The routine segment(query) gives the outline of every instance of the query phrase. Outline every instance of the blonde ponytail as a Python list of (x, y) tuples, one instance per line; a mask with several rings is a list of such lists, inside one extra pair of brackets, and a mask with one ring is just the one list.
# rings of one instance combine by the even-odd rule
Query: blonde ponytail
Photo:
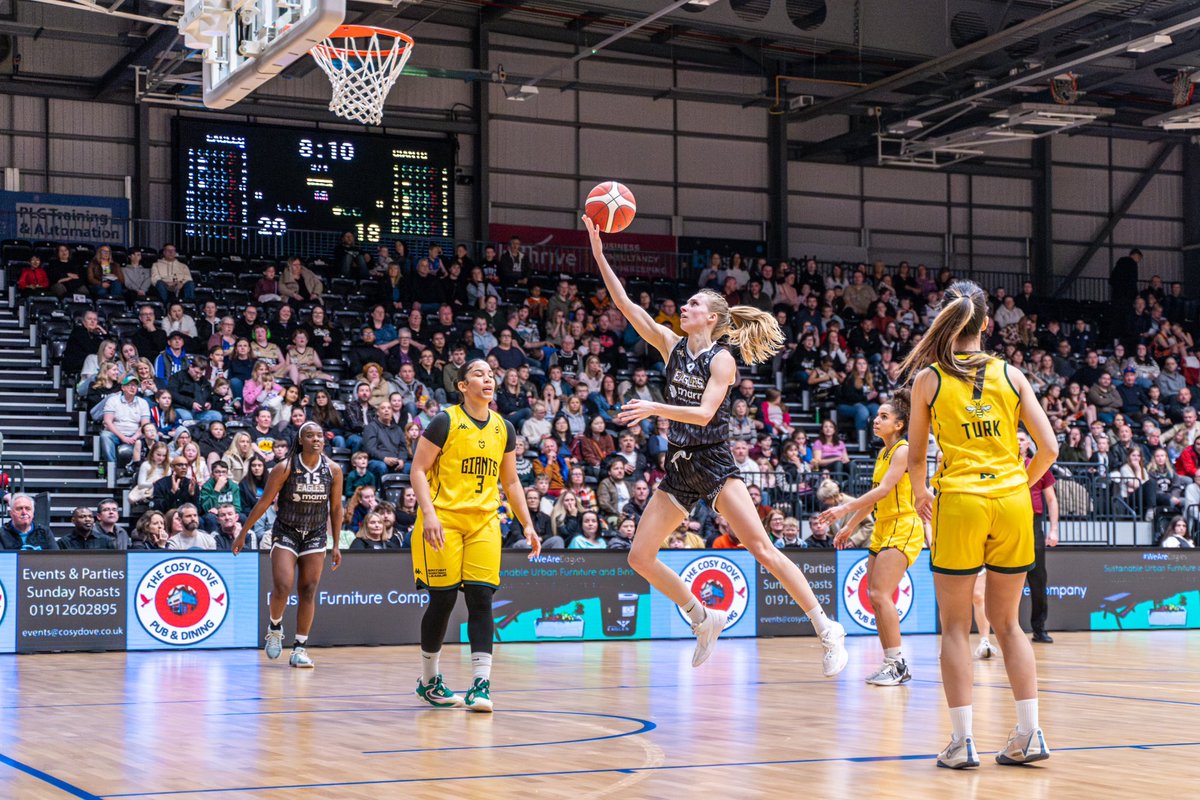
[(730, 345), (738, 349), (743, 360), (750, 365), (760, 364), (771, 358), (782, 349), (785, 339), (777, 321), (772, 314), (750, 306), (740, 305), (731, 308), (723, 295), (710, 289), (703, 289), (698, 294), (704, 296), (709, 312), (718, 316), (712, 335), (715, 341), (726, 337)]
[(714, 333), (719, 336), (727, 336), (730, 343), (739, 350), (744, 361), (751, 365), (760, 364), (770, 359), (781, 350), (785, 342), (784, 336), (774, 316), (767, 312), (747, 305), (739, 305), (729, 308), (728, 321), (722, 329), (720, 325)]
[(987, 317), (986, 297), (982, 289), (971, 281), (956, 281), (947, 288), (943, 296), (941, 308), (924, 336), (902, 363), (902, 370), (907, 373), (911, 382), (920, 370), (935, 363), (945, 374), (964, 381), (970, 380), (972, 373), (985, 362), (986, 358), (982, 353), (975, 353), (961, 359), (956, 357), (955, 346), (961, 338), (981, 333)]

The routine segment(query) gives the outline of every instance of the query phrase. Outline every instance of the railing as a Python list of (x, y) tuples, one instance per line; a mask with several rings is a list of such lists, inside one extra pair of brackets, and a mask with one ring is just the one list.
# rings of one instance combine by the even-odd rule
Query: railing
[[(131, 245), (156, 248), (171, 241), (186, 255), (236, 256), (277, 260), (295, 254), (307, 259), (330, 259), (343, 232), (338, 231), (181, 221), (113, 218), (106, 227)], [(872, 245), (871, 234), (900, 236), (903, 232), (866, 228), (860, 233), (869, 261), (879, 258), (892, 265), (902, 259), (914, 264), (926, 263), (934, 276), (943, 268), (949, 268), (958, 277), (973, 279), (991, 291), (1002, 285), (1011, 295), (1020, 292), (1022, 282), (1030, 279), (1029, 240), (1013, 237), (934, 236), (943, 239), (941, 250)], [(609, 246), (609, 259), (625, 275), (690, 281), (698, 277), (697, 263), (707, 263), (707, 253), (700, 259), (695, 252), (622, 251), (619, 246)], [(589, 248), (558, 244), (539, 248), (536, 242), (525, 246), (535, 271), (547, 274), (596, 274)], [(359, 242), (365, 252), (403, 240), (410, 260), (427, 255), (430, 247), (436, 243), (450, 256), (457, 244), (465, 244), (472, 258), (479, 260), (488, 241), (408, 237), (390, 237), (378, 242)], [(1079, 277), (1070, 286), (1065, 299), (1102, 302), (1109, 300), (1108, 280), (1102, 277)], [(12, 213), (0, 216), (0, 229), (14, 230)], [(820, 260), (826, 274), (835, 262)], [(800, 262), (808, 256), (794, 252), (793, 259)], [(979, 252), (969, 251), (970, 241), (979, 245)], [(853, 267), (853, 258), (842, 262)]]
[[(1060, 539), (1061, 544), (1112, 545), (1136, 541), (1133, 528), (1147, 521), (1148, 512), (1155, 511), (1146, 504), (1143, 494), (1133, 493), (1123, 496), (1117, 479), (1097, 470), (1095, 464), (1085, 463), (1058, 462), (1051, 468), (1057, 480), (1055, 489), (1059, 507)], [(871, 489), (874, 460), (865, 458), (851, 458), (843, 491), (852, 496), (860, 496)], [(935, 462), (929, 460), (929, 473), (935, 469)], [(1200, 522), (1200, 515), (1194, 521)]]

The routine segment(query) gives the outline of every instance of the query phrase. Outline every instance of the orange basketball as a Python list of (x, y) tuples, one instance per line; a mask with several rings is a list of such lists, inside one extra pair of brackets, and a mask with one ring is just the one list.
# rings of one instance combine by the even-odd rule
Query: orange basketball
[(614, 233), (622, 231), (632, 223), (636, 214), (636, 201), (629, 189), (622, 184), (615, 181), (608, 181), (598, 185), (590, 191), (585, 204), (585, 213), (603, 233)]

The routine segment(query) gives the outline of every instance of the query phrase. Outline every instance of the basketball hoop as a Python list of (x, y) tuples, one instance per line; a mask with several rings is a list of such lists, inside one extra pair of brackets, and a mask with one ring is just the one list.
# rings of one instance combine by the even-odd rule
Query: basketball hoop
[(330, 79), (333, 88), (329, 109), (338, 116), (368, 125), (381, 124), (386, 96), (403, 70), (415, 44), (411, 37), (398, 31), (361, 25), (342, 25), (333, 31), (324, 42), (313, 47), (310, 53)]

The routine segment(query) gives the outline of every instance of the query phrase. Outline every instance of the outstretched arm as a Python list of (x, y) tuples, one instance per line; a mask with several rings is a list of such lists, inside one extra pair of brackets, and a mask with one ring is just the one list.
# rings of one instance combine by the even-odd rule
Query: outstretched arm
[(856, 513), (864, 510), (868, 513), (875, 503), (887, 496), (896, 486), (908, 470), (908, 446), (901, 446), (893, 453), (890, 465), (879, 485), (862, 495), (843, 504), (826, 509), (818, 517), (818, 521), (830, 525), (848, 513)]
[(603, 253), (603, 246), (598, 229), (588, 216), (582, 218), (590, 238), (593, 255), (598, 264), (602, 277), (615, 306), (634, 327), (640, 336), (658, 350), (665, 362), (669, 357), (670, 353), (680, 339), (671, 329), (658, 323), (639, 305), (630, 299), (617, 275), (612, 269)]

